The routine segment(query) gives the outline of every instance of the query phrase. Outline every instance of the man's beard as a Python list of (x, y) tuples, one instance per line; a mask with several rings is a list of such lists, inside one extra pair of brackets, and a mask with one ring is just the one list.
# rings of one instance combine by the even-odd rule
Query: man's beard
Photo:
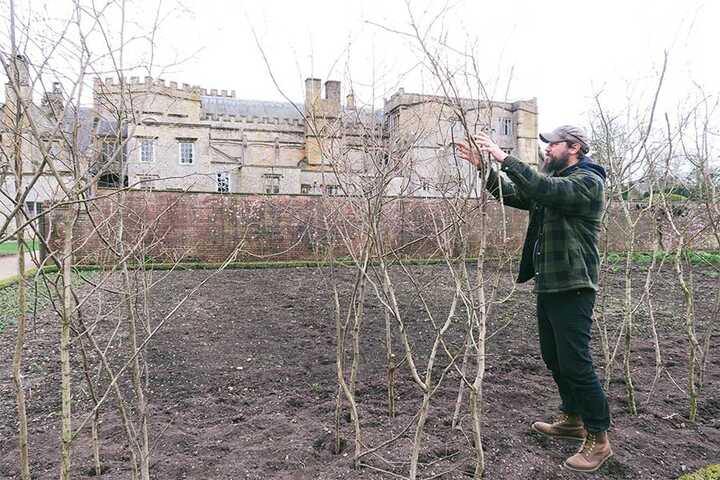
[(552, 175), (561, 171), (567, 167), (569, 159), (569, 152), (563, 152), (558, 156), (546, 155), (541, 170), (544, 173), (548, 175)]

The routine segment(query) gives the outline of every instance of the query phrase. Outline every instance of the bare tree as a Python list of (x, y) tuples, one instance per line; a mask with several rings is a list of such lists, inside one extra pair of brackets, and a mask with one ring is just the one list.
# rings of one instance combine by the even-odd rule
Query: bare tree
[(601, 336), (606, 360), (605, 388), (608, 389), (611, 376), (611, 369), (622, 336), (623, 342), (623, 370), (629, 409), (632, 414), (637, 414), (637, 404), (631, 366), (632, 350), (632, 341), (634, 326), (634, 314), (639, 305), (635, 302), (632, 289), (632, 271), (638, 225), (645, 217), (648, 209), (635, 210), (632, 205), (633, 185), (639, 181), (647, 178), (647, 170), (653, 170), (652, 158), (656, 154), (650, 150), (649, 140), (652, 132), (657, 104), (665, 76), (668, 56), (666, 52), (653, 99), (638, 127), (632, 128), (628, 131), (618, 131), (615, 119), (608, 116), (601, 104), (599, 94), (595, 99), (598, 121), (595, 143), (598, 153), (609, 167), (610, 177), (615, 186), (610, 191), (614, 201), (620, 205), (624, 221), (622, 227), (625, 239), (624, 252), (625, 259), (623, 320), (617, 342), (611, 356), (605, 327)]
[[(13, 379), (16, 391), (16, 400), (19, 428), (20, 457), (19, 462), (22, 480), (30, 480), (27, 418), (24, 388), (22, 380), (22, 361), (25, 339), (27, 302), (26, 301), (25, 268), (25, 228), (20, 228), (16, 235), (18, 250), (18, 272), (20, 279), (18, 290), (18, 310), (16, 343), (13, 364)], [(10, 7), (11, 63), (2, 62), (15, 95), (15, 101), (6, 99), (12, 112), (8, 112), (3, 121), (13, 131), (12, 148), (13, 169), (15, 174), (15, 201), (17, 205), (22, 202), (23, 180), (22, 134), (23, 120), (23, 106), (19, 100), (21, 83), (15, 35), (15, 3), (11, 0)], [(22, 225), (24, 220), (23, 208), (16, 208), (15, 225)], [(6, 183), (3, 177), (2, 184)]]

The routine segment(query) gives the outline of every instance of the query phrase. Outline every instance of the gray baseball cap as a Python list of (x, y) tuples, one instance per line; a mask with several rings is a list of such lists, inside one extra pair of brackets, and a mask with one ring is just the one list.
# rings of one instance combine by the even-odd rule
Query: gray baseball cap
[(558, 127), (551, 132), (547, 133), (539, 133), (539, 139), (546, 143), (553, 143), (565, 141), (573, 143), (577, 143), (581, 145), (583, 153), (587, 153), (590, 149), (590, 142), (588, 136), (582, 128), (570, 125), (563, 125)]

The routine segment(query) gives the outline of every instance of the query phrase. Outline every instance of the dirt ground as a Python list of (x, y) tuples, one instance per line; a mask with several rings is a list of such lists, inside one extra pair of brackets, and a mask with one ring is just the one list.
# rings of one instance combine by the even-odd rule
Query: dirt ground
[[(148, 346), (149, 392), (153, 479), (392, 479), (392, 474), (352, 467), (353, 432), (345, 414), (341, 426), (346, 448), (339, 454), (332, 453), (336, 383), (334, 306), (326, 275), (314, 268), (294, 269), (234, 270), (217, 274), (179, 310)], [(720, 462), (720, 357), (716, 351), (709, 361), (697, 424), (687, 421), (686, 339), (683, 333), (683, 302), (670, 269), (658, 279), (653, 294), (667, 373), (660, 379), (648, 399), (654, 375), (654, 351), (647, 326), (648, 314), (642, 307), (636, 313), (637, 328), (632, 356), (633, 376), (640, 405), (637, 417), (628, 415), (620, 367), (616, 367), (609, 394), (613, 419), (611, 438), (615, 455), (596, 475), (575, 474), (563, 468), (561, 463), (578, 448), (577, 442), (549, 440), (529, 430), (530, 423), (554, 415), (559, 401), (552, 379), (540, 358), (531, 287), (522, 285), (503, 303), (494, 305), (490, 323), (484, 403), (484, 445), (487, 479), (562, 479), (585, 478), (622, 479), (671, 479), (707, 464)], [(57, 316), (49, 309), (31, 323), (25, 362), (30, 438), (31, 469), (35, 480), (58, 477), (60, 407), (58, 349), (59, 325)], [(398, 370), (398, 417), (386, 416), (384, 314), (372, 291), (368, 296), (361, 349), (362, 359), (357, 392), (364, 445), (371, 448), (393, 437), (412, 421), (422, 399), (406, 368)], [(469, 415), (465, 404), (461, 432), (450, 427), (458, 385), (457, 373), (450, 371), (434, 398), (423, 439), (421, 475), (424, 479), (448, 470), (442, 478), (467, 478), (472, 461)], [(0, 337), (0, 479), (19, 478), (16, 417), (11, 372), (15, 330), (10, 326)], [(104, 410), (101, 428), (104, 479), (128, 479), (126, 438), (111, 402)], [(172, 272), (151, 294), (151, 319), (156, 324), (211, 271)], [(432, 340), (432, 328), (408, 280), (397, 271), (401, 306), (421, 365)], [(441, 266), (411, 268), (425, 289), (433, 315), (444, 316), (451, 299), (452, 285)], [(406, 476), (412, 428), (403, 438), (366, 459), (371, 465)], [(707, 318), (718, 279), (699, 269), (694, 277), (699, 322)], [(93, 478), (88, 428), (79, 434), (73, 452), (73, 478)], [(612, 274), (604, 283), (611, 334), (619, 322), (623, 288), (621, 274)], [(72, 356), (77, 375), (73, 396), (76, 426), (88, 410), (88, 395), (80, 373), (77, 349)], [(102, 304), (97, 298), (84, 306), (88, 319), (112, 302), (112, 293), (105, 293)], [(509, 273), (500, 274), (497, 299), (509, 294), (513, 285)], [(340, 270), (343, 301), (351, 287), (352, 270)], [(107, 335), (114, 325), (112, 317), (99, 326), (99, 336)], [(597, 331), (593, 332), (596, 364), (602, 366)], [(638, 270), (634, 281), (640, 288), (645, 276)], [(439, 355), (438, 372), (448, 363), (447, 357)], [(457, 345), (460, 341), (453, 332), (448, 340)]]

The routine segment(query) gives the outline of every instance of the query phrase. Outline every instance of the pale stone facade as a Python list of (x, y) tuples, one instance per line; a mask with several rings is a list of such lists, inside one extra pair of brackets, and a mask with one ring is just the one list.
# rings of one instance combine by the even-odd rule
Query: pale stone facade
[[(113, 78), (95, 82), (95, 110), (109, 123), (118, 105), (125, 103), (125, 111), (133, 111), (133, 121), (127, 127), (126, 157), (128, 184), (139, 188), (176, 189), (194, 191), (223, 191), (247, 193), (318, 194), (325, 188), (333, 194), (344, 193), (340, 187), (347, 175), (362, 174), (368, 170), (363, 157), (373, 145), (388, 141), (392, 136), (403, 136), (411, 145), (411, 166), (391, 186), (388, 195), (410, 187), (414, 195), (433, 196), (441, 194), (442, 188), (421, 188), (438, 182), (455, 168), (451, 142), (463, 140), (462, 128), (451, 119), (453, 112), (439, 97), (406, 93), (401, 90), (386, 100), (384, 111), (370, 112), (355, 107), (353, 94), (348, 95), (343, 106), (340, 81), (326, 81), (323, 89), (319, 79), (306, 79), (305, 101), (301, 104), (237, 99), (234, 91), (202, 89), (160, 80), (132, 78), (123, 86)], [(537, 107), (534, 101), (500, 102), (475, 106), (471, 100), (462, 100), (462, 107), (473, 125), (486, 126), (489, 121), (501, 146), (527, 162), (535, 164), (537, 157)], [(475, 173), (465, 165), (460, 165), (470, 178)], [(189, 151), (188, 158), (182, 158), (182, 148)]]
[[(465, 124), (470, 132), (490, 131), (498, 145), (509, 153), (532, 165), (537, 165), (538, 149), (537, 105), (535, 100), (512, 102), (489, 102), (467, 99), (461, 99), (451, 104), (445, 97), (407, 93), (402, 88), (385, 102), (385, 120), (390, 142), (398, 142), (410, 145), (410, 170), (406, 176), (414, 195), (433, 196), (443, 195), (457, 180), (458, 171), (465, 177), (468, 187), (472, 188), (478, 179), (475, 168), (456, 158), (454, 144), (466, 141)], [(461, 111), (464, 118), (459, 117)]]
[[(20, 168), (20, 193), (24, 193), (23, 206), (29, 220), (38, 215), (43, 205), (59, 197), (63, 189), (73, 188), (74, 180), (60, 131), (75, 117), (78, 125), (84, 125), (78, 131), (76, 142), (85, 150), (84, 139), (88, 138), (87, 127), (90, 123), (83, 112), (64, 110), (59, 84), (53, 84), (52, 90), (44, 95), (40, 107), (32, 102), (32, 84), (26, 57), (19, 55), (8, 63), (10, 77), (5, 85), (5, 103), (0, 108), (0, 190), (0, 224), (4, 225), (13, 211), (18, 191), (17, 187), (18, 177), (15, 173)], [(7, 225), (4, 235), (12, 234), (15, 229), (14, 216)], [(43, 163), (43, 151), (49, 161)], [(16, 157), (21, 159), (18, 166), (15, 161)], [(49, 168), (51, 162), (54, 172)]]
[[(114, 113), (124, 104), (124, 111), (133, 111), (133, 121), (127, 125), (127, 141), (125, 145), (127, 184), (141, 188), (172, 189), (195, 191), (225, 191), (247, 193), (319, 194), (324, 187), (338, 194), (340, 179), (344, 173), (330, 167), (338, 165), (328, 157), (340, 149), (351, 149), (342, 153), (343, 158), (352, 158), (353, 163), (361, 163), (361, 146), (354, 138), (360, 129), (358, 118), (362, 118), (362, 130), (367, 126), (367, 120), (373, 121), (381, 133), (382, 115), (356, 111), (351, 105), (341, 106), (340, 82), (328, 81), (325, 85), (326, 95), (322, 98), (320, 80), (308, 78), (306, 98), (304, 104), (242, 100), (235, 98), (235, 92), (207, 90), (160, 80), (131, 78), (124, 86), (112, 79), (95, 82), (95, 110), (107, 122), (112, 122)], [(181, 158), (183, 148), (188, 150), (192, 159)]]

